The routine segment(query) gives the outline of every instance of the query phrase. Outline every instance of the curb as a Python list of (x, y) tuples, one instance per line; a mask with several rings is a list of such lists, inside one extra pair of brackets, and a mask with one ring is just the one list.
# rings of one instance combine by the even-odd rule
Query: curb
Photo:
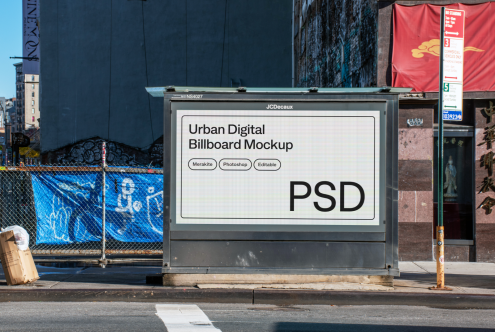
[(341, 291), (282, 290), (271, 290), (257, 289), (253, 290), (241, 289), (176, 289), (113, 289), (109, 290), (95, 289), (44, 289), (22, 290), (13, 289), (5, 290), (0, 290), (0, 302), (40, 301), (45, 302), (148, 302), (185, 302), (208, 303), (238, 303), (284, 305), (393, 305), (424, 306), (449, 309), (495, 309), (495, 295), (463, 294), (442, 294), (375, 292)]
[(463, 294), (449, 294), (445, 293), (441, 294), (415, 293), (369, 292), (355, 291), (311, 291), (301, 290), (291, 291), (269, 290), (254, 290), (254, 303), (261, 304), (292, 305), (395, 305), (418, 306), (424, 306), (449, 309), (495, 309), (495, 295)]
[(253, 290), (197, 289), (113, 289), (108, 290), (98, 289), (44, 289), (22, 290), (0, 290), (0, 302), (24, 302), (28, 301), (47, 302), (91, 302), (95, 301), (100, 302), (201, 302), (224, 303), (253, 303)]

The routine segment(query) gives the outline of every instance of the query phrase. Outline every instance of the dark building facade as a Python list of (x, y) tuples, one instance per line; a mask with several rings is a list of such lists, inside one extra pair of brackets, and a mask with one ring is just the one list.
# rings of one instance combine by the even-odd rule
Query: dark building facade
[(378, 17), (376, 0), (364, 0), (360, 1), (346, 0), (295, 0), (294, 54), (295, 62), (295, 86), (359, 87), (364, 86), (377, 86), (377, 50), (376, 46), (377, 38), (377, 21)]
[(105, 0), (81, 1), (65, 0), (41, 0), (40, 4), (41, 48), (41, 88), (42, 154), (44, 163), (76, 162), (85, 163), (101, 163), (101, 157), (97, 151), (102, 140), (109, 142), (109, 156), (115, 163), (136, 164), (160, 164), (161, 143), (163, 134), (163, 106), (160, 100), (151, 98), (145, 90), (146, 86), (209, 86), (290, 87), (292, 83), (291, 63), (292, 59), (292, 2), (287, 0), (253, 1), (217, 0), (212, 1), (192, 0), (177, 1), (169, 0), (129, 1)]
[[(492, 14), (495, 9), (495, 2), (467, 0), (461, 6), (450, 1), (322, 0), (295, 0), (294, 56), (295, 84), (299, 86), (357, 87), (382, 86), (408, 87), (399, 78), (406, 73), (399, 60), (393, 56), (405, 38), (419, 38), (422, 32), (433, 31), (432, 37), (418, 40), (417, 45), (402, 53), (413, 66), (412, 72), (418, 81), (425, 77), (435, 84), (438, 80), (438, 40), (440, 33), (428, 27), (432, 20), (439, 26), (439, 19), (434, 15), (440, 6), (451, 5), (454, 9), (466, 9), (465, 78), (463, 120), (459, 122), (445, 121), (444, 145), (445, 149), (444, 166), (451, 159), (457, 173), (457, 197), (444, 202), (444, 218), (446, 242), (445, 257), (446, 261), (468, 261), (495, 262), (495, 214), (482, 203), (495, 197), (493, 189), (482, 187), (491, 176), (489, 171), (492, 148), (486, 144), (487, 128), (494, 123), (487, 114), (494, 111), (492, 106), (495, 102), (495, 86), (490, 84), (480, 89), (479, 76), (489, 76), (493, 55), (488, 49), (495, 44), (491, 33), (476, 33), (481, 27), (489, 29), (495, 22)], [(401, 260), (433, 260), (435, 252), (434, 230), (436, 225), (437, 205), (437, 120), (438, 82), (435, 90), (418, 88), (413, 82), (408, 86), (414, 88), (411, 93), (400, 97), (399, 106), (399, 256)], [(420, 5), (425, 15), (414, 21), (412, 15), (400, 20), (397, 14), (398, 5), (405, 9)], [(411, 37), (394, 35), (399, 27), (409, 32)], [(436, 65), (436, 70), (426, 69), (432, 64)]]

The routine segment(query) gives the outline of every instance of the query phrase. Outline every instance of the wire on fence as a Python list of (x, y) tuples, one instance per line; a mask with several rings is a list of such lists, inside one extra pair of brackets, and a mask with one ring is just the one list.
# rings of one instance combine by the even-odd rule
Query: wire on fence
[[(37, 165), (35, 166), (10, 166), (0, 167), (0, 227), (4, 228), (13, 225), (18, 225), (26, 229), (30, 236), (30, 248), (34, 255), (101, 255), (104, 242), (106, 254), (145, 255), (162, 253), (163, 233), (163, 169), (121, 166), (57, 165)], [(103, 227), (105, 231), (105, 239), (101, 238)], [(105, 205), (103, 205), (103, 190), (105, 190)]]

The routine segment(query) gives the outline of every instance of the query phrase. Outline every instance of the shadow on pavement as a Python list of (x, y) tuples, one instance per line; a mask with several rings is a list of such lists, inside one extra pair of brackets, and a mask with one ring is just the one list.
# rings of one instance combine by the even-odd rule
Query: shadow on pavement
[(494, 329), (476, 328), (441, 327), (431, 326), (415, 326), (393, 325), (383, 325), (361, 324), (346, 324), (324, 323), (310, 323), (288, 322), (279, 322), (281, 323), (276, 323), (272, 331), (277, 332), (309, 332), (309, 331), (313, 332), (328, 331), (337, 332), (341, 331), (344, 332), (360, 332), (364, 331), (368, 332), (396, 331), (401, 331), (414, 332), (419, 331), (423, 332), (427, 331), (438, 332), (467, 332), (471, 331), (475, 332), (492, 331)]
[[(146, 286), (146, 276), (153, 275), (161, 272), (161, 266), (129, 266), (109, 265), (105, 268), (75, 264), (62, 265), (63, 267), (57, 264), (47, 266), (36, 264), (40, 279), (32, 284), (21, 285), (21, 287), (46, 287), (50, 288), (56, 285), (59, 289), (64, 284), (71, 288), (72, 285), (79, 284), (80, 288), (84, 285), (94, 285), (91, 289), (99, 284), (116, 287), (123, 286)], [(0, 267), (0, 287), (7, 286), (2, 269)]]
[[(445, 277), (446, 285), (450, 287), (463, 287), (472, 288), (495, 289), (495, 275), (480, 275), (458, 274), (446, 274)], [(403, 273), (401, 273), (401, 276), (395, 278), (395, 283), (398, 285), (404, 286), (408, 284), (413, 284), (425, 286), (434, 286), (436, 283), (436, 274)]]

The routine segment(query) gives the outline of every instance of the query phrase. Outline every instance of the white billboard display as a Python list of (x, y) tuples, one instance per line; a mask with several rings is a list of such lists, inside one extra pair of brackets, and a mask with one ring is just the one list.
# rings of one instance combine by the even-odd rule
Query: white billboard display
[[(380, 111), (290, 110), (290, 106), (269, 105), (266, 110), (178, 110), (176, 123), (175, 208), (175, 223), (180, 224), (274, 225), (379, 225), (380, 169)], [(276, 108), (287, 108), (282, 111)]]

